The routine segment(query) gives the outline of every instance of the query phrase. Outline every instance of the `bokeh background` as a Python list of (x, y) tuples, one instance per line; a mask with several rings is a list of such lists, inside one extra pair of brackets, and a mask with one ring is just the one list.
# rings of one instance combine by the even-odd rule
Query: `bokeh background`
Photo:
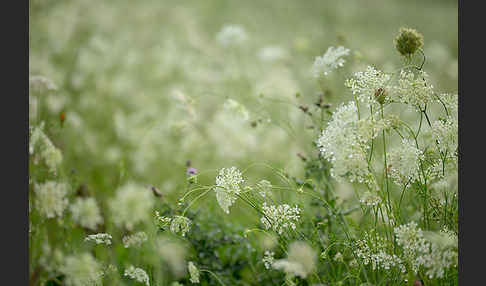
[[(223, 167), (236, 166), (243, 170), (255, 163), (266, 163), (293, 176), (303, 176), (303, 163), (296, 153), (310, 156), (318, 151), (311, 143), (316, 139), (315, 129), (308, 128), (314, 123), (297, 108), (301, 105), (312, 106), (318, 93), (325, 93), (332, 110), (340, 103), (350, 100), (351, 94), (344, 86), (344, 79), (371, 64), (385, 71), (396, 70), (403, 62), (394, 48), (393, 39), (401, 26), (413, 27), (424, 35), (427, 59), (424, 68), (440, 91), (456, 92), (458, 77), (458, 17), (457, 1), (381, 0), (354, 1), (350, 0), (332, 1), (313, 0), (299, 1), (230, 1), (216, 0), (194, 1), (185, 0), (175, 1), (83, 0), (77, 1), (31, 0), (29, 23), (29, 74), (45, 76), (57, 86), (57, 90), (41, 96), (29, 95), (29, 119), (31, 126), (46, 121), (48, 135), (63, 154), (62, 173), (79, 184), (84, 184), (97, 199), (102, 208), (122, 183), (131, 180), (158, 187), (168, 202), (175, 203), (185, 190), (187, 161), (201, 173), (199, 184), (213, 184), (217, 171)], [(330, 47), (341, 45), (352, 50), (345, 66), (332, 75), (327, 83), (318, 83), (312, 73), (313, 61)], [(239, 45), (226, 47), (217, 42), (217, 35), (225, 25), (238, 25), (244, 28), (248, 39)], [(254, 166), (245, 173), (250, 181), (265, 178), (273, 182), (280, 180), (271, 169)], [(223, 216), (213, 196), (201, 200), (202, 216)], [(248, 217), (248, 211), (234, 207), (234, 216)], [(228, 99), (238, 101), (238, 108), (224, 107)], [(65, 121), (62, 125), (58, 116), (65, 113)], [(247, 218), (255, 224), (259, 219)]]

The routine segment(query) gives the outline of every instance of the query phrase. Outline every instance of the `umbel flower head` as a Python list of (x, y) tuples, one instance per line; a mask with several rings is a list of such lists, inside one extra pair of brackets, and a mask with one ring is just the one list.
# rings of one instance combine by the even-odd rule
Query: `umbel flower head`
[(323, 76), (327, 76), (331, 71), (343, 66), (346, 61), (342, 57), (349, 55), (350, 50), (341, 46), (337, 47), (337, 48), (330, 46), (324, 55), (316, 57), (313, 66), (313, 72), (315, 78), (319, 78)]
[(140, 268), (136, 268), (132, 265), (130, 265), (124, 272), (124, 276), (126, 276), (139, 282), (144, 284), (148, 286), (150, 286), (149, 277), (147, 273), (142, 269)]
[(172, 219), (170, 226), (170, 231), (177, 234), (181, 234), (183, 237), (190, 230), (192, 222), (189, 218), (182, 216), (174, 216)]
[(296, 224), (300, 218), (300, 210), (297, 206), (291, 207), (287, 204), (277, 205), (279, 206), (272, 205), (268, 206), (265, 201), (262, 206), (262, 211), (264, 215), (261, 220), (267, 230), (271, 228), (275, 231), (281, 234), (287, 229), (290, 228), (294, 230), (296, 229)]
[(404, 56), (409, 57), (413, 54), (420, 48), (423, 46), (423, 35), (416, 31), (415, 29), (401, 27), (398, 36), (394, 39), (394, 43), (397, 50), (400, 54)]
[(132, 230), (137, 223), (150, 220), (150, 211), (152, 208), (154, 203), (153, 196), (144, 186), (137, 184), (133, 182), (129, 182), (122, 186), (118, 189), (115, 197), (108, 203), (111, 211), (114, 223), (119, 227), (124, 227), (128, 230)]
[(84, 240), (87, 242), (92, 241), (96, 243), (97, 244), (103, 244), (110, 245), (112, 244), (111, 239), (112, 241), (112, 237), (110, 234), (104, 233), (99, 233), (95, 234), (92, 234), (87, 236)]
[(199, 283), (199, 276), (200, 274), (198, 269), (192, 261), (191, 261), (189, 262), (188, 263), (188, 268), (190, 275), (190, 281), (193, 283)]
[(216, 196), (218, 203), (225, 213), (229, 214), (229, 208), (236, 200), (241, 190), (240, 185), (244, 180), (241, 173), (235, 166), (228, 168), (222, 168), (216, 178), (216, 183), (217, 187), (215, 188)]
[(301, 241), (297, 241), (290, 244), (287, 259), (280, 259), (276, 261), (272, 264), (272, 267), (279, 270), (282, 270), (287, 273), (298, 276), (305, 279), (315, 268), (316, 264), (316, 259), (317, 257), (315, 251), (306, 243)]
[(41, 215), (47, 218), (62, 217), (64, 211), (68, 205), (67, 192), (68, 187), (67, 184), (53, 181), (48, 181), (44, 183), (36, 186), (36, 191), (35, 206)]
[(103, 274), (101, 264), (89, 253), (85, 252), (78, 255), (70, 256), (66, 257), (64, 265), (61, 266), (60, 270), (66, 277), (64, 281), (65, 285), (72, 286), (80, 286), (97, 285), (101, 285), (101, 278)]
[(97, 226), (98, 225), (103, 223), (103, 218), (100, 213), (98, 206), (95, 199), (90, 197), (91, 198), (79, 198), (72, 204), (70, 208), (72, 215), (73, 220), (81, 226), (92, 230), (96, 230)]
[(125, 236), (121, 239), (124, 245), (125, 248), (133, 247), (131, 246), (139, 247), (141, 246), (143, 242), (147, 241), (148, 238), (146, 233), (142, 231), (131, 235)]

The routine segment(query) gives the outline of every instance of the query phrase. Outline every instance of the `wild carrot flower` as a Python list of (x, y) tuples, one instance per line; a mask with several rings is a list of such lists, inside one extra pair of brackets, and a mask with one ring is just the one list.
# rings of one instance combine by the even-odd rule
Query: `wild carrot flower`
[(272, 185), (269, 181), (265, 180), (261, 180), (261, 181), (256, 184), (256, 185), (259, 190), (259, 194), (263, 197), (265, 198), (267, 195), (271, 193)]
[(390, 151), (388, 157), (388, 164), (390, 176), (398, 185), (404, 186), (408, 183), (410, 184), (419, 179), (420, 177), (419, 173), (420, 171), (420, 161), (424, 159), (423, 152), (419, 149), (418, 149), (413, 141), (409, 139), (403, 139), (400, 146)]
[(415, 73), (411, 71), (401, 70), (398, 81), (398, 85), (393, 87), (393, 91), (397, 97), (397, 101), (414, 106), (418, 112), (425, 108), (425, 105), (434, 100), (434, 94), (433, 87), (428, 80), (428, 74), (423, 71), (419, 71)]
[(367, 206), (376, 206), (381, 203), (381, 198), (376, 194), (369, 192), (371, 191), (366, 191), (362, 196), (360, 199), (360, 203), (361, 203)]
[(113, 220), (116, 226), (120, 227), (124, 227), (128, 230), (132, 230), (136, 224), (141, 222), (146, 221), (150, 218), (150, 211), (154, 205), (153, 195), (143, 186), (133, 182), (129, 182), (117, 189), (116, 195), (109, 203), (109, 207), (111, 211)]
[[(365, 143), (370, 139), (367, 134), (371, 134), (362, 126), (366, 126), (359, 123), (356, 104), (352, 101), (345, 105), (341, 105), (333, 114), (326, 128), (318, 139), (317, 144), (323, 157), (332, 163), (331, 174), (334, 178), (339, 179), (342, 177), (347, 177), (352, 182), (356, 181), (362, 183), (373, 184), (371, 173), (368, 168), (368, 164), (366, 151), (368, 147)], [(369, 124), (368, 126), (374, 127)]]
[(34, 127), (31, 134), (29, 145), (29, 152), (31, 155), (38, 154), (39, 158), (43, 160), (48, 168), (53, 172), (56, 171), (57, 166), (62, 162), (62, 155), (61, 151), (57, 148), (43, 131), (44, 125), (44, 121), (38, 126)]
[(110, 234), (104, 233), (100, 233), (96, 234), (92, 234), (87, 236), (84, 240), (88, 242), (91, 241), (95, 242), (97, 244), (102, 244), (111, 245), (112, 243), (112, 237)]
[(164, 216), (161, 216), (159, 212), (157, 211), (155, 211), (155, 223), (159, 228), (164, 229), (170, 226), (170, 224), (172, 220), (172, 218)]
[(142, 231), (141, 232), (133, 233), (135, 234), (125, 236), (122, 238), (122, 242), (123, 242), (125, 248), (134, 247), (140, 247), (148, 238), (146, 233)]
[(92, 230), (96, 230), (97, 226), (103, 223), (103, 218), (101, 214), (95, 199), (91, 197), (87, 198), (77, 198), (74, 203), (70, 207), (71, 212), (73, 220), (81, 226)]
[(183, 236), (190, 230), (192, 224), (191, 220), (186, 217), (182, 216), (174, 216), (171, 221), (170, 227), (170, 231), (174, 233), (179, 234)]
[(286, 204), (278, 205), (279, 206), (271, 205), (269, 207), (265, 201), (262, 206), (262, 211), (264, 215), (261, 217), (261, 221), (266, 229), (270, 229), (271, 228), (278, 233), (281, 234), (287, 229), (296, 230), (296, 224), (300, 218), (300, 214), (301, 210), (298, 206), (292, 207)]
[(132, 265), (130, 265), (124, 272), (124, 276), (126, 276), (137, 281), (138, 282), (142, 283), (148, 286), (150, 286), (149, 276), (147, 274), (144, 270), (140, 268), (136, 268)]
[(390, 75), (374, 68), (375, 67), (370, 66), (369, 65), (365, 71), (356, 72), (354, 75), (354, 78), (347, 79), (345, 82), (345, 86), (351, 89), (353, 95), (356, 95), (358, 100), (364, 103), (368, 107), (372, 106), (372, 105), (377, 107), (378, 103), (383, 103), (389, 101), (389, 97), (379, 98), (387, 94), (390, 87), (389, 83)]
[(280, 259), (275, 261), (272, 265), (272, 267), (278, 270), (282, 270), (287, 273), (295, 275), (305, 279), (314, 270), (316, 266), (316, 259), (317, 257), (315, 251), (305, 242), (298, 241), (292, 243), (289, 245), (288, 256), (286, 259)]
[(29, 86), (32, 90), (37, 92), (48, 91), (54, 91), (58, 89), (55, 83), (51, 80), (46, 77), (38, 75), (34, 75), (36, 76), (30, 76), (29, 81)]
[(192, 261), (191, 261), (189, 262), (188, 263), (188, 268), (190, 275), (190, 281), (193, 283), (199, 283), (199, 276), (200, 274), (198, 269)]
[(241, 191), (240, 185), (244, 182), (241, 172), (235, 167), (229, 168), (222, 168), (216, 178), (216, 183), (217, 187), (215, 188), (216, 196), (218, 203), (225, 213), (229, 214), (229, 206), (233, 205)]
[(65, 276), (65, 281), (66, 285), (73, 286), (101, 285), (101, 280), (103, 273), (101, 264), (89, 253), (81, 253), (81, 254), (69, 256), (65, 259), (64, 265), (61, 266), (60, 270)]
[(262, 260), (266, 269), (270, 269), (275, 261), (274, 254), (275, 256), (275, 253), (271, 251), (268, 250), (264, 252), (264, 256)]
[(35, 187), (35, 206), (41, 215), (47, 218), (62, 217), (63, 213), (66, 208), (68, 204), (67, 193), (68, 188), (67, 184), (53, 181), (48, 181)]
[(330, 46), (324, 55), (316, 57), (313, 66), (314, 78), (320, 78), (328, 75), (331, 71), (343, 66), (345, 62), (343, 57), (349, 55), (350, 50), (341, 46), (337, 47), (337, 48)]

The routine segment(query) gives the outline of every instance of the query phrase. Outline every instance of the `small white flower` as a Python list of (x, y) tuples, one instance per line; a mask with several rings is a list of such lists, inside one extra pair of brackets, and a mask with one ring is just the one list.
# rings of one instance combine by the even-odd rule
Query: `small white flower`
[(423, 152), (416, 147), (414, 141), (407, 139), (403, 139), (400, 146), (394, 149), (389, 152), (388, 160), (388, 164), (390, 176), (395, 182), (399, 185), (405, 186), (408, 182), (410, 184), (412, 183), (420, 178), (419, 171), (420, 173), (420, 161), (424, 159)]
[(279, 206), (271, 205), (269, 207), (265, 201), (262, 206), (262, 211), (264, 215), (261, 217), (261, 221), (266, 229), (272, 229), (281, 235), (286, 229), (296, 230), (296, 224), (300, 218), (300, 214), (301, 210), (298, 206), (292, 207), (286, 204), (278, 205)]
[(134, 234), (126, 236), (123, 237), (122, 240), (123, 243), (125, 248), (134, 247), (139, 247), (141, 246), (143, 242), (147, 241), (148, 238), (146, 233), (142, 231), (143, 232), (138, 232)]
[(307, 243), (298, 241), (290, 244), (287, 259), (283, 259), (277, 260), (272, 264), (272, 267), (278, 270), (282, 270), (287, 273), (295, 275), (305, 279), (309, 274), (313, 272), (316, 266), (316, 259), (317, 257), (315, 252)]
[(269, 194), (271, 193), (272, 185), (269, 181), (265, 180), (261, 180), (261, 181), (256, 184), (256, 185), (259, 190), (259, 194), (264, 198)]
[(148, 275), (144, 270), (140, 268), (136, 268), (132, 265), (130, 265), (124, 272), (124, 276), (126, 276), (137, 281), (141, 283), (143, 283), (148, 286), (150, 286), (149, 276)]
[(67, 193), (68, 188), (67, 184), (63, 183), (59, 183), (54, 181), (48, 181), (35, 187), (35, 206), (41, 215), (47, 218), (62, 217), (63, 213), (66, 208), (68, 204)]
[(195, 265), (191, 260), (189, 263), (188, 261), (188, 268), (190, 275), (190, 281), (193, 283), (199, 283), (199, 275), (200, 275), (199, 271)]
[(116, 191), (116, 195), (109, 203), (109, 207), (112, 214), (113, 221), (117, 227), (124, 227), (128, 230), (132, 230), (136, 224), (146, 221), (150, 219), (150, 212), (154, 204), (154, 196), (143, 186), (132, 182), (128, 182)]
[(95, 199), (91, 197), (87, 198), (77, 198), (70, 208), (72, 215), (73, 220), (77, 223), (83, 227), (88, 228), (92, 230), (96, 230), (97, 226), (103, 223), (103, 218), (101, 214)]
[(359, 202), (367, 206), (375, 206), (381, 203), (381, 199), (379, 196), (368, 191), (366, 191), (362, 196)]
[(274, 254), (275, 256), (275, 253), (267, 250), (267, 251), (264, 252), (264, 256), (262, 260), (266, 269), (270, 269), (275, 261)]
[(78, 255), (70, 256), (66, 257), (64, 263), (59, 270), (66, 276), (64, 283), (69, 286), (80, 286), (97, 285), (101, 285), (101, 280), (103, 273), (101, 264), (89, 253), (82, 253)]
[(88, 235), (85, 239), (86, 242), (92, 241), (96, 243), (97, 244), (103, 244), (110, 245), (112, 244), (111, 239), (112, 241), (112, 237), (110, 234), (104, 233), (100, 233), (96, 234)]
[(434, 98), (433, 86), (427, 81), (428, 77), (427, 73), (420, 71), (416, 74), (410, 71), (406, 71), (402, 70), (400, 74), (398, 82), (398, 86), (394, 87), (393, 90), (396, 94), (399, 101), (403, 103), (412, 105), (419, 111), (423, 109), (427, 103), (432, 102)]
[[(354, 78), (348, 79), (345, 82), (345, 86), (351, 89), (352, 93), (357, 96), (358, 100), (366, 104), (367, 107), (378, 104), (376, 93), (381, 89), (383, 93), (390, 89), (390, 75), (378, 70), (371, 66), (368, 66), (366, 70), (362, 72), (358, 72), (354, 74)], [(389, 100), (386, 97), (385, 100)]]
[(330, 46), (324, 55), (316, 57), (313, 66), (314, 77), (319, 78), (323, 76), (327, 76), (331, 71), (343, 66), (346, 61), (342, 58), (349, 55), (350, 50), (341, 46), (337, 47), (337, 48)]
[(170, 231), (177, 234), (181, 234), (183, 237), (190, 230), (192, 223), (190, 219), (186, 217), (182, 216), (174, 216), (171, 221), (170, 227)]
[(229, 206), (233, 205), (241, 191), (240, 185), (244, 182), (241, 172), (235, 167), (229, 168), (222, 168), (216, 178), (216, 186), (215, 190), (218, 203), (225, 213), (229, 214)]

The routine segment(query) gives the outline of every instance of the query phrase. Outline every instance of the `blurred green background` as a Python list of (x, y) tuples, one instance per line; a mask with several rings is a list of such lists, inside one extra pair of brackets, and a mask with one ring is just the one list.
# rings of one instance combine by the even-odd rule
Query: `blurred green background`
[[(227, 1), (217, 0), (195, 1), (87, 1), (30, 0), (29, 29), (29, 74), (46, 76), (57, 85), (58, 90), (42, 96), (30, 95), (29, 115), (31, 126), (46, 121), (48, 134), (63, 153), (62, 173), (78, 184), (86, 184), (103, 208), (118, 186), (129, 179), (158, 187), (169, 202), (175, 202), (186, 189), (186, 160), (202, 174), (199, 183), (213, 184), (217, 171), (223, 167), (236, 166), (243, 170), (253, 163), (265, 163), (284, 170), (294, 176), (303, 176), (303, 163), (296, 154), (316, 154), (317, 150), (311, 143), (316, 139), (316, 130), (307, 128), (313, 123), (299, 110), (298, 105), (310, 106), (317, 100), (316, 93), (325, 92), (332, 111), (339, 103), (351, 99), (351, 93), (344, 88), (344, 79), (371, 64), (382, 70), (391, 71), (400, 67), (402, 60), (394, 48), (393, 39), (401, 26), (413, 27), (424, 35), (427, 60), (424, 68), (440, 91), (453, 92), (457, 90), (458, 19), (457, 1), (396, 1), (391, 0), (343, 1)], [(318, 83), (312, 75), (312, 64), (315, 58), (325, 53), (328, 47), (340, 45), (352, 50), (345, 67), (334, 73), (324, 85)], [(227, 24), (241, 25), (246, 31), (247, 41), (236, 47), (224, 47), (217, 42), (217, 33)], [(279, 180), (271, 169), (255, 166), (244, 175), (255, 182), (264, 178), (277, 185)], [(212, 194), (198, 206), (212, 211), (203, 212), (204, 216), (223, 215)], [(227, 98), (238, 101), (248, 113), (248, 119), (224, 107)], [(266, 58), (261, 54), (264, 47), (277, 47), (281, 54), (277, 59)], [(234, 215), (247, 215), (249, 211), (235, 207)], [(62, 127), (59, 118), (62, 111), (67, 119)]]

